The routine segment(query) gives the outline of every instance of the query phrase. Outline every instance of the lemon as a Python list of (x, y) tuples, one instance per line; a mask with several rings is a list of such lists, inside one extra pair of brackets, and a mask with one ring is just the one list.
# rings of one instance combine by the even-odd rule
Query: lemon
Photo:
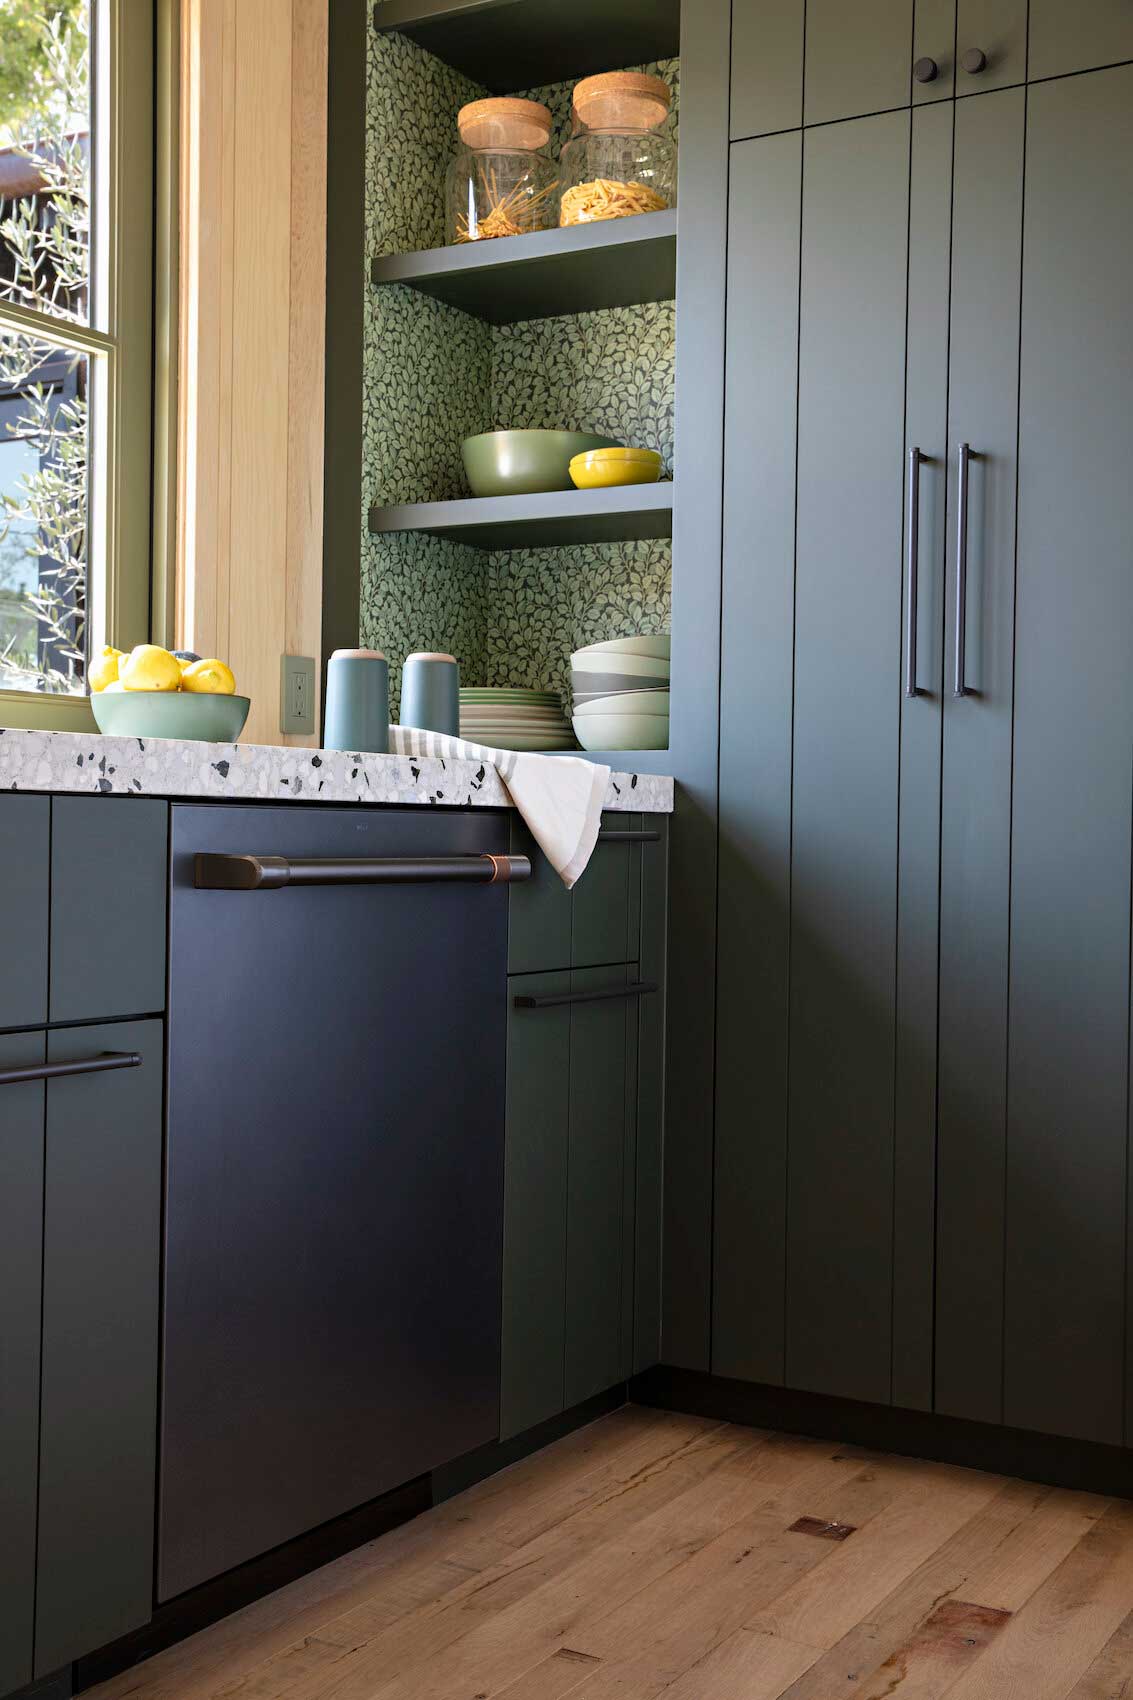
[(158, 645), (144, 644), (136, 647), (119, 664), (119, 678), (127, 691), (177, 691), (181, 685), (181, 671), (178, 663), (171, 653)]
[(181, 677), (181, 688), (188, 692), (214, 694), (233, 694), (235, 690), (235, 679), (231, 670), (221, 661), (215, 658), (195, 661), (186, 667)]
[(186, 671), (189, 666), (201, 660), (201, 658), (197, 653), (188, 651), (174, 651), (173, 654), (179, 665), (182, 675)]
[(120, 680), (115, 679), (103, 687), (102, 694), (121, 693), (125, 693), (125, 687)]
[(122, 652), (107, 644), (90, 664), (88, 675), (91, 692), (101, 692), (119, 679), (119, 664), (122, 658)]

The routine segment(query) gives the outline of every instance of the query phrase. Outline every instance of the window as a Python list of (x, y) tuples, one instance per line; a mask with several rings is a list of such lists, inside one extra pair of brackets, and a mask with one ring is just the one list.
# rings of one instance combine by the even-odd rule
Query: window
[(150, 626), (153, 186), (154, 182), (153, 15), (145, 0), (0, 0), (0, 725), (90, 726), (86, 661), (108, 641), (123, 649), (148, 638)]

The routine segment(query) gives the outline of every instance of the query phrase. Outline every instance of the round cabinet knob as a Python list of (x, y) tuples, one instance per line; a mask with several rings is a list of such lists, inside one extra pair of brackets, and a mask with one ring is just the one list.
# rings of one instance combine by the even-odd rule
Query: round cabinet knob
[(987, 55), (977, 47), (963, 52), (960, 58), (960, 63), (963, 70), (970, 75), (977, 75), (987, 67)]
[(913, 74), (916, 81), (923, 84), (930, 83), (936, 79), (939, 73), (938, 63), (930, 57), (923, 57), (916, 61), (913, 68)]

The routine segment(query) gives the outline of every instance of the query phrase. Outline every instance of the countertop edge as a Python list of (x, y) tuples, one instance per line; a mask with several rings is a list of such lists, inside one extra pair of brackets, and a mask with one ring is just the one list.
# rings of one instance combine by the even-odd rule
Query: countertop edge
[[(223, 744), (0, 728), (0, 791), (120, 795), (213, 800), (483, 807), (513, 807), (496, 769), (475, 762), (321, 750), (306, 747)], [(604, 807), (610, 812), (671, 813), (675, 782), (666, 776), (612, 771)]]

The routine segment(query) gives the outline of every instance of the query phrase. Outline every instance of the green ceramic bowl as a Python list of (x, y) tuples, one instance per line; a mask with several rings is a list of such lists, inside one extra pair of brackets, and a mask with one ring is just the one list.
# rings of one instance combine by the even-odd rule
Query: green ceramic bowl
[(250, 699), (244, 696), (183, 692), (124, 691), (91, 693), (90, 703), (99, 730), (107, 735), (234, 743), (242, 731), (250, 709)]
[(574, 488), (569, 469), (572, 457), (595, 448), (621, 446), (613, 439), (599, 435), (561, 430), (501, 430), (469, 437), (462, 443), (462, 455), (469, 484), (474, 496), (484, 497), (570, 490)]

